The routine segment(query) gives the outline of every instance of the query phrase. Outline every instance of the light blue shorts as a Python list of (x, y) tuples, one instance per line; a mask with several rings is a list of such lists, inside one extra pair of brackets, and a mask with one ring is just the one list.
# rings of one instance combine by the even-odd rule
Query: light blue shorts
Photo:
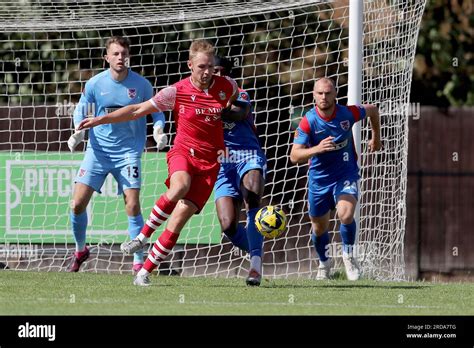
[(89, 186), (99, 193), (101, 193), (101, 189), (108, 174), (111, 173), (118, 183), (118, 195), (122, 194), (124, 190), (132, 188), (136, 189), (140, 189), (141, 185), (141, 159), (136, 157), (131, 157), (124, 156), (124, 158), (119, 160), (115, 159), (104, 158), (103, 156), (98, 156), (92, 151), (86, 151), (86, 153), (75, 180), (76, 183), (81, 183)]

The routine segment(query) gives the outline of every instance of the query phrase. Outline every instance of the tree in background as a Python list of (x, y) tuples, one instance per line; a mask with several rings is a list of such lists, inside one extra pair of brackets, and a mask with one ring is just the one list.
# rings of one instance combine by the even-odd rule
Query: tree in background
[(472, 0), (428, 0), (422, 20), (415, 60), (412, 90), (410, 101), (439, 106), (474, 106), (474, 53), (472, 48), (474, 40), (474, 4)]

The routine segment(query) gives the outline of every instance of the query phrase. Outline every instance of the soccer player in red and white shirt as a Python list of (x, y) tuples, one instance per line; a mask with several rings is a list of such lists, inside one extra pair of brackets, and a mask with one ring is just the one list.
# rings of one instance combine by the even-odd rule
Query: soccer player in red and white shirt
[(150, 284), (149, 274), (170, 253), (187, 221), (196, 213), (200, 212), (212, 192), (220, 166), (218, 156), (225, 149), (221, 116), (222, 109), (230, 106), (237, 98), (239, 93), (235, 81), (227, 77), (214, 76), (214, 48), (207, 40), (195, 40), (190, 46), (188, 66), (191, 71), (191, 76), (161, 90), (151, 99), (143, 103), (124, 107), (107, 115), (85, 120), (80, 124), (79, 129), (89, 128), (100, 124), (121, 122), (139, 118), (153, 112), (172, 110), (177, 130), (173, 148), (167, 154), (168, 171), (169, 175), (166, 181), (168, 189), (156, 202), (146, 223), (138, 237), (121, 245), (121, 250), (127, 254), (131, 254), (145, 246), (152, 233), (170, 217), (167, 226), (154, 245), (143, 267), (134, 279), (134, 285), (146, 286)]

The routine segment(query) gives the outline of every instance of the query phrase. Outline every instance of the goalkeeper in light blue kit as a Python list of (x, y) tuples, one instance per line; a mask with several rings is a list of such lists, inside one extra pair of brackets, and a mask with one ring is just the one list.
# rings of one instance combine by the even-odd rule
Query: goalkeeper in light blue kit
[[(239, 97), (230, 109), (223, 109), (222, 116), (224, 131), (224, 141), (226, 148), (226, 153), (219, 157), (221, 165), (214, 188), (217, 214), (222, 230), (234, 245), (250, 254), (250, 269), (245, 283), (250, 286), (260, 286), (262, 277), (263, 236), (258, 232), (255, 223), (255, 216), (261, 205), (261, 199), (264, 189), (267, 164), (266, 157), (260, 146), (254, 123), (254, 118), (248, 93), (239, 88)], [(221, 76), (230, 76), (232, 65), (227, 58), (215, 56), (215, 74)], [(239, 218), (242, 202), (244, 202), (247, 213), (247, 225), (239, 224)]]
[[(76, 245), (76, 249), (68, 269), (69, 272), (77, 272), (90, 253), (86, 245), (86, 230), (88, 222), (86, 209), (94, 191), (99, 192), (108, 174), (112, 174), (118, 183), (118, 195), (123, 193), (129, 225), (128, 230), (131, 239), (135, 238), (140, 232), (144, 224), (139, 201), (139, 194), (141, 183), (141, 157), (146, 141), (146, 117), (135, 121), (103, 125), (89, 130), (89, 140), (84, 159), (76, 176), (70, 217)], [(130, 41), (117, 35), (107, 39), (105, 60), (109, 63), (110, 68), (91, 78), (86, 84), (73, 116), (75, 129), (86, 116), (89, 110), (94, 110), (94, 116), (104, 115), (124, 106), (143, 102), (153, 97), (153, 88), (148, 80), (128, 68)], [(163, 132), (165, 121), (163, 113), (157, 112), (152, 114), (154, 126), (153, 135), (159, 151), (167, 144), (167, 137)], [(85, 130), (77, 131), (69, 138), (68, 145), (71, 151), (84, 139)], [(138, 272), (143, 264), (143, 251), (134, 253), (133, 272)]]
[(368, 117), (372, 128), (372, 138), (369, 142), (369, 150), (373, 152), (381, 149), (380, 124), (378, 108), (371, 104), (344, 106), (336, 103), (336, 93), (335, 84), (331, 79), (322, 78), (316, 81), (313, 92), (316, 106), (303, 117), (295, 133), (294, 143), (290, 155), (291, 163), (307, 163), (310, 159), (308, 186), (309, 215), (312, 227), (312, 233), (311, 238), (320, 261), (316, 279), (320, 280), (329, 279), (332, 262), (327, 252), (330, 211), (336, 207), (340, 223), (340, 233), (343, 245), (343, 251), (342, 256), (348, 280), (358, 280), (360, 276), (360, 269), (353, 250), (356, 234), (356, 224), (354, 220), (354, 215), (359, 193), (358, 189), (359, 171), (351, 129), (355, 123)]

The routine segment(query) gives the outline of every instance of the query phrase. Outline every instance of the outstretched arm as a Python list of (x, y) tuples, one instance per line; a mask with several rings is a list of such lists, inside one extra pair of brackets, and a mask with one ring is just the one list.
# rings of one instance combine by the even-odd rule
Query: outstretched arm
[(141, 117), (153, 112), (159, 111), (149, 100), (139, 104), (129, 105), (121, 108), (109, 114), (86, 119), (81, 122), (77, 130), (91, 128), (101, 124), (105, 124), (116, 123), (134, 120)]
[(374, 105), (369, 104), (365, 104), (361, 106), (365, 109), (367, 116), (370, 120), (372, 131), (372, 137), (369, 143), (369, 148), (370, 152), (374, 152), (382, 149), (381, 136), (380, 121), (380, 117), (378, 108)]

